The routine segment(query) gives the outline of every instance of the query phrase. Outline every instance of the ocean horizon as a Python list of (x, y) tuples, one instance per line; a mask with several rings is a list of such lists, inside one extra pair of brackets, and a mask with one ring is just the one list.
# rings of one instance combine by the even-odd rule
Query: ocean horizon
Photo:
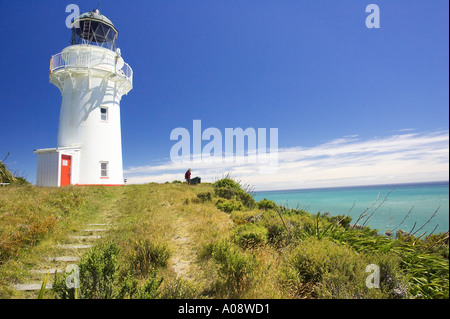
[[(368, 214), (357, 223), (379, 230), (381, 234), (388, 230), (394, 231), (401, 230), (413, 233), (417, 236), (424, 234), (446, 232), (449, 228), (449, 181), (438, 181), (436, 182), (402, 183), (390, 184), (351, 186), (318, 188), (256, 191), (253, 198), (258, 201), (265, 198), (273, 201), (277, 204), (292, 208), (305, 210), (312, 214), (323, 213), (329, 213), (333, 216), (338, 215), (350, 215), (353, 224), (364, 211)], [(374, 214), (366, 221), (367, 216)]]

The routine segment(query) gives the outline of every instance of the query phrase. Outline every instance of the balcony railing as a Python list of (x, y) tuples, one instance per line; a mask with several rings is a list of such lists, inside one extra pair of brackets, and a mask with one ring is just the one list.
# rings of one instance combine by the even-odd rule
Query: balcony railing
[(71, 52), (63, 52), (53, 55), (50, 61), (50, 74), (61, 69), (68, 68), (95, 69), (103, 70), (111, 72), (123, 77), (132, 83), (133, 77), (133, 72), (131, 67), (121, 59), (120, 60), (108, 55), (99, 54), (95, 52), (79, 52), (73, 51)]

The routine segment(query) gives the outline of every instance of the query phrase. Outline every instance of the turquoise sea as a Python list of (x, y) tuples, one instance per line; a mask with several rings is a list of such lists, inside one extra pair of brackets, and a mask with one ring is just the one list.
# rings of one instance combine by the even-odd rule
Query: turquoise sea
[[(314, 214), (319, 212), (324, 213), (328, 212), (333, 215), (349, 214), (353, 224), (364, 211), (369, 215), (373, 213), (372, 217), (364, 224), (378, 230), (383, 234), (387, 229), (395, 231), (399, 229), (413, 233), (423, 227), (415, 236), (421, 235), (426, 231), (428, 236), (434, 229), (434, 233), (444, 232), (449, 229), (449, 182), (434, 182), (432, 183), (406, 184), (368, 186), (333, 188), (311, 189), (275, 191), (261, 191), (255, 193), (255, 200), (269, 199), (278, 204), (292, 208), (302, 209)], [(364, 218), (357, 223), (362, 225), (366, 219)], [(423, 225), (431, 218), (429, 222), (424, 226)], [(402, 221), (410, 211), (406, 219)], [(432, 216), (437, 209), (436, 215)]]

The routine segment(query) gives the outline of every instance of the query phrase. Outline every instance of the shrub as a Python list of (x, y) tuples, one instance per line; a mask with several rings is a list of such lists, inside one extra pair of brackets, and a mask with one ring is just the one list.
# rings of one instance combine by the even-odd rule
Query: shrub
[(261, 223), (268, 231), (268, 242), (276, 247), (284, 246), (292, 243), (313, 233), (314, 224), (313, 219), (305, 215), (287, 215), (281, 212), (281, 216), (277, 213), (273, 211), (266, 211), (263, 216)]
[[(90, 299), (104, 299), (113, 298), (118, 281), (119, 275), (119, 267), (117, 259), (119, 250), (115, 243), (109, 243), (103, 245), (95, 246), (90, 250), (88, 254), (83, 257), (79, 265), (79, 274), (80, 286), (78, 294), (81, 298)], [(66, 279), (70, 274), (63, 275), (62, 279), (56, 273), (53, 289), (58, 297), (62, 299), (74, 298), (74, 289), (70, 289), (66, 287)]]
[(212, 193), (210, 192), (203, 192), (205, 193), (201, 193), (197, 194), (197, 196), (200, 200), (202, 203), (207, 202), (213, 201), (212, 200)]
[(237, 182), (230, 178), (227, 177), (217, 181), (213, 184), (214, 190), (214, 194), (218, 197), (224, 198), (229, 200), (234, 199), (239, 201), (246, 207), (251, 209), (255, 207), (256, 203), (253, 197), (242, 188), (239, 182)]
[(267, 238), (268, 242), (276, 247), (284, 246), (287, 242), (291, 240), (291, 236), (289, 232), (281, 220), (279, 216), (275, 212), (271, 211), (266, 211), (262, 216), (261, 220), (260, 225), (265, 227), (267, 230)]
[[(128, 273), (127, 269), (120, 269), (118, 257), (119, 249), (115, 243), (105, 243), (105, 244), (94, 246), (81, 260), (79, 266), (79, 289), (77, 289), (77, 295), (82, 299), (111, 299), (122, 298), (155, 299), (160, 293), (159, 288), (163, 279), (157, 277), (156, 269), (151, 272), (142, 286), (139, 286), (139, 281)], [(57, 298), (66, 299), (71, 299), (75, 298), (75, 289), (66, 287), (66, 279), (71, 273), (67, 273), (63, 275), (55, 274), (53, 289)]]
[(306, 293), (311, 294), (315, 297), (324, 297), (320, 294), (329, 290), (327, 289), (322, 289), (324, 285), (333, 287), (331, 295), (326, 297), (339, 297), (341, 292), (346, 291), (343, 287), (348, 288), (347, 286), (354, 284), (354, 277), (358, 268), (359, 261), (352, 250), (346, 247), (337, 245), (327, 240), (320, 241), (310, 237), (307, 241), (302, 241), (296, 249), (291, 254), (288, 259), (289, 268), (284, 272), (291, 282), (299, 286), (307, 287), (311, 290)]
[(289, 240), (290, 236), (288, 232), (281, 222), (276, 221), (275, 219), (271, 219), (271, 220), (265, 222), (264, 224), (267, 230), (268, 231), (267, 236), (269, 243), (270, 243), (276, 246), (281, 246)]
[(352, 219), (350, 216), (339, 215), (331, 217), (331, 221), (335, 222), (335, 223), (339, 222), (340, 225), (346, 229), (348, 229), (350, 226)]
[[(283, 270), (285, 278), (292, 284), (309, 288), (308, 293), (317, 298), (343, 298), (347, 299), (360, 298), (400, 298), (405, 296), (399, 265), (400, 261), (390, 255), (383, 254), (370, 256), (357, 253), (348, 246), (335, 243), (326, 238), (319, 240), (310, 236), (307, 240), (300, 242), (299, 246), (293, 250), (288, 259), (289, 266)], [(366, 280), (369, 275), (366, 271), (366, 267), (373, 263), (380, 267), (380, 289), (369, 289), (366, 285)]]
[(139, 286), (139, 281), (135, 278), (128, 274), (121, 280), (120, 287), (117, 289), (118, 291), (115, 297), (118, 298), (123, 298), (130, 299), (128, 298), (137, 299), (155, 299), (160, 296), (161, 293), (160, 288), (163, 278), (158, 278), (156, 269), (150, 275), (143, 285), (144, 286)]
[(228, 240), (224, 240), (220, 242), (210, 244), (204, 247), (202, 255), (203, 258), (208, 257), (212, 257), (215, 262), (219, 265), (219, 274), (224, 281), (226, 286), (232, 295), (244, 288), (251, 278), (250, 275), (256, 266), (256, 260), (254, 255), (248, 255), (240, 251), (239, 247), (238, 247)]
[(424, 251), (414, 250), (408, 247), (406, 247), (399, 251), (402, 258), (402, 267), (411, 277), (409, 290), (409, 294), (416, 298), (437, 299), (449, 299), (449, 260), (442, 257), (437, 254)]
[(255, 207), (256, 203), (254, 199), (251, 195), (247, 193), (243, 190), (236, 190), (232, 188), (221, 187), (219, 188), (215, 188), (214, 192), (216, 196), (221, 198), (228, 199), (235, 199), (241, 202), (245, 207), (250, 208), (250, 209)]
[(153, 242), (148, 239), (135, 241), (132, 245), (132, 254), (130, 257), (130, 269), (135, 273), (144, 276), (150, 271), (157, 268), (167, 266), (167, 262), (170, 256), (170, 253), (167, 245)]
[(251, 211), (245, 210), (247, 211), (234, 211), (231, 216), (233, 220), (236, 225), (245, 224), (249, 222), (254, 223), (256, 223), (260, 221), (263, 217), (263, 213), (259, 211)]
[(234, 200), (221, 200), (217, 201), (216, 206), (218, 209), (224, 212), (230, 213), (234, 211), (239, 211), (243, 209), (243, 207), (242, 203), (233, 199)]
[(237, 226), (234, 230), (234, 241), (242, 247), (246, 248), (248, 247), (252, 247), (263, 244), (267, 243), (267, 238), (268, 232), (266, 228), (262, 226), (251, 223), (243, 225)]
[(186, 280), (182, 278), (177, 278), (166, 283), (162, 290), (161, 295), (161, 299), (197, 299), (199, 296), (199, 290), (197, 286), (192, 282)]
[(28, 181), (27, 181), (25, 177), (21, 177), (15, 176), (15, 180), (16, 179), (12, 184), (18, 186), (27, 186), (32, 184)]
[(163, 278), (158, 278), (157, 276), (157, 272), (153, 271), (152, 275), (147, 280), (145, 283), (142, 288), (138, 288), (135, 294), (131, 295), (130, 294), (130, 298), (137, 299), (156, 299), (160, 294), (160, 287), (163, 280)]
[(8, 169), (5, 164), (1, 161), (0, 162), (0, 183), (13, 183), (17, 181), (17, 180), (14, 176)]
[(263, 199), (257, 203), (258, 208), (261, 209), (267, 210), (270, 209), (275, 209), (277, 205), (271, 200)]
[(226, 177), (224, 178), (219, 180), (214, 183), (213, 184), (214, 189), (221, 188), (225, 188), (232, 189), (237, 191), (242, 190), (240, 183), (235, 181), (231, 178), (230, 177)]
[(214, 192), (215, 196), (222, 198), (229, 199), (231, 199), (235, 197), (238, 191), (233, 188), (229, 187), (216, 187), (215, 189), (214, 187)]
[(244, 206), (251, 209), (255, 207), (256, 206), (256, 202), (253, 197), (249, 194), (242, 190), (238, 192), (236, 196), (238, 200), (240, 200)]
[(380, 287), (384, 294), (383, 297), (393, 299), (407, 298), (409, 288), (407, 283), (408, 279), (402, 272), (401, 267), (402, 259), (394, 253), (377, 253), (369, 255), (366, 259), (372, 263), (377, 265), (380, 269)]
[(426, 250), (431, 252), (435, 252), (436, 253), (445, 259), (449, 260), (449, 239), (447, 231), (446, 233), (434, 234), (432, 234), (426, 238), (427, 247)]

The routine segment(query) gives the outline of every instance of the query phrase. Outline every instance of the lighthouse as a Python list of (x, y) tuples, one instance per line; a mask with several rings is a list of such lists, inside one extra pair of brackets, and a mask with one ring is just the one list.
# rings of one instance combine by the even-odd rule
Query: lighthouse
[(121, 97), (131, 91), (133, 84), (133, 73), (131, 67), (125, 62), (117, 45), (118, 31), (112, 22), (97, 10), (82, 14), (71, 23), (72, 32), (71, 45), (51, 57), (49, 75), (49, 81), (58, 88), (62, 97), (57, 138), (57, 147), (33, 150), (37, 155), (37, 186), (94, 185), (124, 185), (123, 173), (120, 110)]

